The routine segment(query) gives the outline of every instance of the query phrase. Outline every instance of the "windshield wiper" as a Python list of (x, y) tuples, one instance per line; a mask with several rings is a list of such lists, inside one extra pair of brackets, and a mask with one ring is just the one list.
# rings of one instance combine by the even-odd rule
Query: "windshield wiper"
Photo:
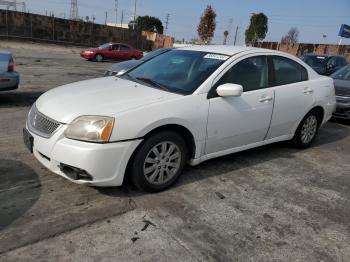
[(153, 86), (163, 90), (171, 92), (170, 91), (166, 86), (165, 86), (149, 78), (140, 77), (136, 77), (136, 79), (141, 81), (152, 85)]

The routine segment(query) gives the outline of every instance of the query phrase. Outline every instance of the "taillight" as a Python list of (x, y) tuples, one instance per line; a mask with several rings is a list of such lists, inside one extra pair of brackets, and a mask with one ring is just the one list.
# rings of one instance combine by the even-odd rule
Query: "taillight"
[(9, 62), (8, 67), (8, 72), (13, 72), (14, 70), (14, 62), (12, 58)]

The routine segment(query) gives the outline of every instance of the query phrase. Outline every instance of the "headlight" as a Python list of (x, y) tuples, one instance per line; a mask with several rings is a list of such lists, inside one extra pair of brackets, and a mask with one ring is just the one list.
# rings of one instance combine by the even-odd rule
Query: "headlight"
[(97, 116), (82, 116), (75, 119), (68, 127), (65, 132), (65, 137), (72, 139), (85, 141), (92, 142), (98, 142), (103, 143), (109, 141), (113, 128), (114, 124), (114, 118), (109, 117)]
[(86, 54), (93, 54), (95, 52), (91, 51), (85, 51)]

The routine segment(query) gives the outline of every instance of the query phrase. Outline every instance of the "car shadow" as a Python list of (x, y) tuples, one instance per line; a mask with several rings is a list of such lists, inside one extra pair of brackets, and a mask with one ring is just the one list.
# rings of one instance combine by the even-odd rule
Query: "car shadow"
[(27, 91), (13, 91), (9, 92), (0, 92), (0, 108), (11, 107), (23, 107), (30, 106), (45, 92)]
[[(264, 162), (267, 162), (274, 158), (280, 158), (293, 159), (300, 150), (292, 147), (289, 142), (280, 142), (244, 151), (217, 158), (206, 161), (197, 166), (186, 166), (180, 178), (170, 189), (178, 187), (213, 177), (219, 176), (229, 172), (235, 172), (247, 168), (251, 168)], [(321, 128), (319, 134), (312, 147), (317, 147), (333, 143), (345, 139), (350, 136), (350, 129), (344, 126), (330, 122), (332, 123), (327, 123), (325, 128)], [(128, 179), (125, 179), (125, 184), (121, 187), (96, 188), (100, 193), (114, 197), (135, 197), (145, 194), (134, 187)]]
[(331, 118), (330, 122), (336, 123), (342, 125), (346, 126), (350, 126), (350, 119), (336, 118)]
[(19, 161), (3, 159), (0, 159), (0, 232), (19, 218), (23, 216), (37, 201), (41, 194), (41, 184), (37, 174), (27, 165)]

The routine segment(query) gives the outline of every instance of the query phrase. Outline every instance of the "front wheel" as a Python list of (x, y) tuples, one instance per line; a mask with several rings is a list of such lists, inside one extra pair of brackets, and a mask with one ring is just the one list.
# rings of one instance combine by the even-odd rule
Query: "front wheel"
[(131, 177), (134, 184), (137, 187), (141, 190), (148, 192), (158, 192), (167, 188), (173, 184), (181, 174), (187, 160), (188, 151), (184, 139), (176, 133), (168, 131), (165, 131), (154, 135), (145, 140), (136, 153), (131, 168)]
[(316, 137), (320, 124), (319, 114), (315, 111), (312, 111), (306, 115), (300, 124), (296, 132), (292, 141), (295, 146), (299, 148), (306, 148), (310, 146), (312, 144)]
[(98, 53), (95, 57), (95, 61), (100, 62), (102, 62), (104, 59), (103, 55), (99, 54)]

